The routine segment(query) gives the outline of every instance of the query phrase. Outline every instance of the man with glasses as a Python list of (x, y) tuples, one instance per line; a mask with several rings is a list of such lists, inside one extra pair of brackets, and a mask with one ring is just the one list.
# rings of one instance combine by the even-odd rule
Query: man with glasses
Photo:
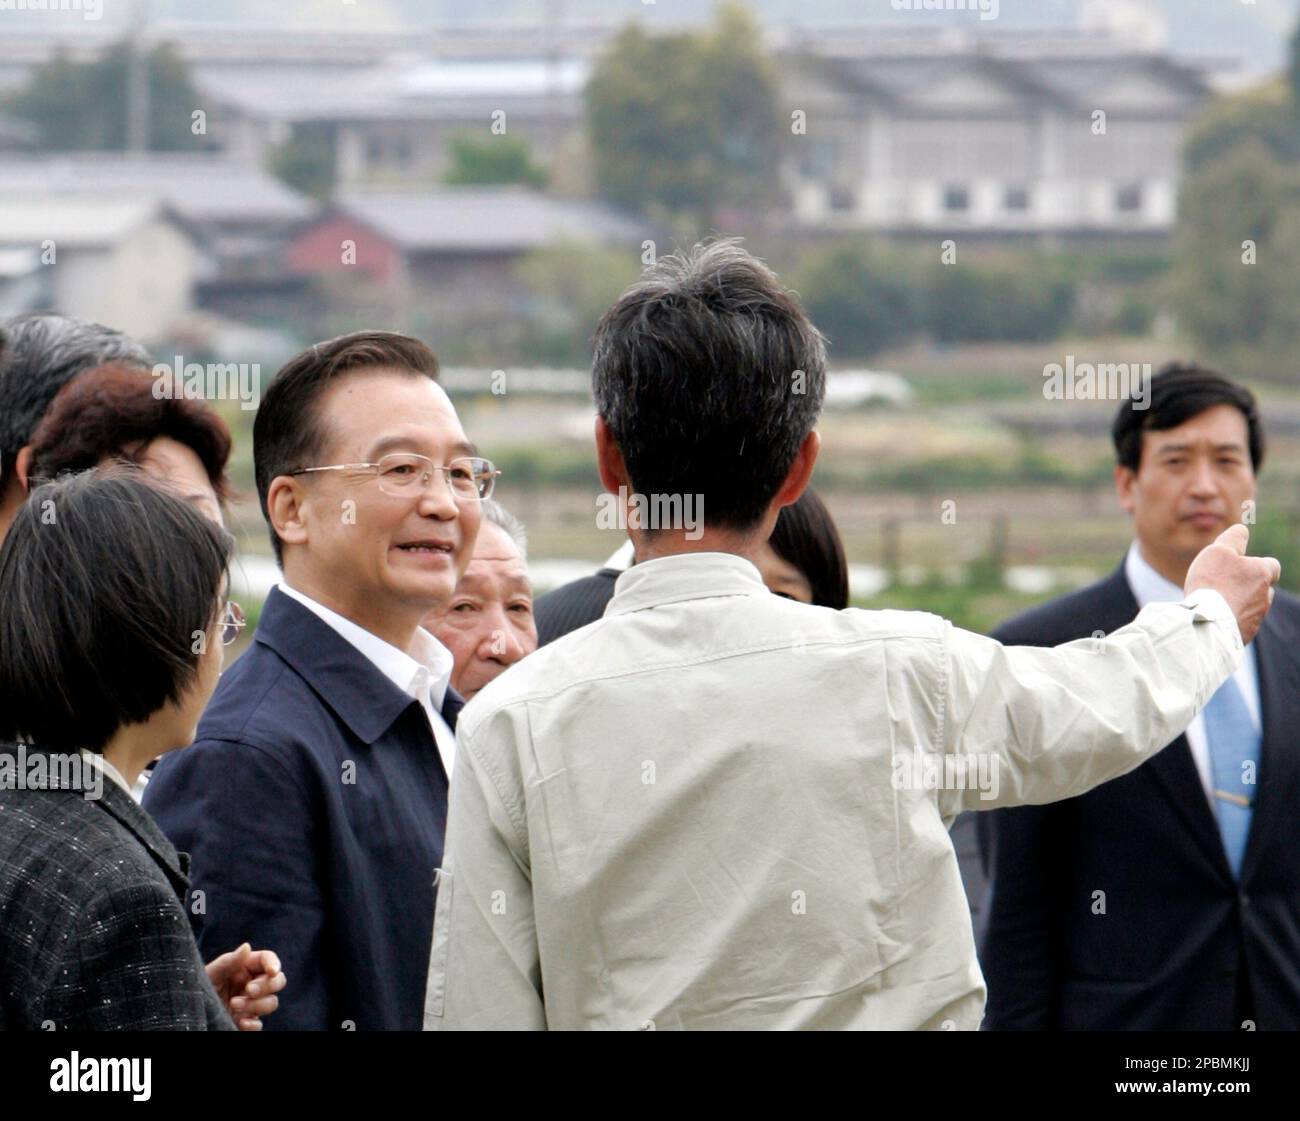
[(366, 331), (315, 345), (289, 362), (269, 385), (255, 420), (254, 455), (258, 493), (285, 579), (264, 604), (252, 647), (224, 677), (202, 722), (194, 747), (160, 764), (145, 801), (176, 847), (192, 855), (192, 919), (205, 956), (231, 949), (244, 940), (278, 947), (288, 982), (272, 1029), (418, 1029), (455, 745), (453, 726), (462, 701), (449, 684), (454, 658), (420, 623), (450, 599), (470, 558), (496, 471), (468, 441), (448, 396), (436, 382), (437, 359), (418, 339)]

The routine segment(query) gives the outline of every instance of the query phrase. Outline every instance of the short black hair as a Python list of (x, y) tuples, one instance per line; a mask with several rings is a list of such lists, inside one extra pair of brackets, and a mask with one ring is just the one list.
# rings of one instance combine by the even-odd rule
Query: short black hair
[(178, 701), (195, 679), (199, 660), (195, 636), (213, 626), (221, 601), (232, 545), (230, 534), (135, 469), (115, 467), (68, 476), (35, 489), (20, 509), (0, 551), (0, 741), (25, 738), (47, 750), (70, 752), (82, 747), (100, 752), (120, 726), (144, 722), (169, 701)]
[(774, 273), (731, 238), (698, 244), (685, 254), (664, 257), (602, 317), (594, 337), (593, 391), (596, 407), (620, 450), (634, 490), (645, 495), (702, 495), (704, 523), (745, 532), (760, 521), (820, 413), (825, 390), (825, 342), (794, 296), (783, 288)]
[(1135, 472), (1139, 471), (1144, 431), (1169, 431), (1215, 406), (1230, 405), (1241, 411), (1247, 423), (1249, 451), (1254, 472), (1258, 473), (1264, 457), (1265, 440), (1256, 400), (1251, 391), (1213, 370), (1190, 363), (1173, 362), (1164, 366), (1151, 378), (1149, 400), (1146, 408), (1137, 407), (1144, 402), (1135, 396), (1121, 404), (1112, 427), (1112, 436), (1118, 464)]
[(320, 421), (318, 403), (325, 390), (340, 376), (362, 372), (407, 374), (437, 380), (439, 365), (435, 353), (419, 339), (392, 332), (362, 331), (317, 343), (288, 361), (273, 378), (262, 397), (254, 422), (254, 469), (261, 510), (266, 519), (276, 560), (282, 561), (282, 544), (269, 519), (268, 494), (274, 478), (314, 464), (310, 462), (323, 452), (327, 436)]
[(51, 313), (37, 312), (13, 316), (3, 323), (7, 339), (0, 358), (0, 488), (7, 484), (19, 452), (28, 445), (54, 398), (69, 381), (83, 371), (110, 361), (148, 369), (149, 356), (142, 346), (124, 333), (89, 321)]
[(848, 569), (844, 547), (833, 519), (825, 504), (812, 488), (808, 487), (796, 502), (781, 509), (769, 542), (777, 555), (800, 571), (809, 582), (814, 605), (841, 610), (849, 605), (849, 586)]

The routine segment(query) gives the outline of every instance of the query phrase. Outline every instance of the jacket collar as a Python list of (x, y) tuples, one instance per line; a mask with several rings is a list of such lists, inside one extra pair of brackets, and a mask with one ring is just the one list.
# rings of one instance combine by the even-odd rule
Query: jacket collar
[(757, 568), (748, 560), (738, 555), (718, 552), (698, 552), (677, 554), (639, 562), (618, 577), (614, 595), (605, 611), (605, 617), (638, 611), (676, 602), (723, 596), (769, 595)]
[[(362, 743), (372, 744), (383, 735), (409, 706), (420, 703), (396, 685), (367, 658), (313, 611), (285, 595), (278, 587), (272, 589), (260, 615), (254, 640), (279, 654)], [(443, 707), (444, 720), (455, 692), (449, 688)]]
[(131, 832), (163, 869), (177, 894), (184, 903), (189, 887), (189, 860), (187, 855), (179, 854), (151, 817), (132, 796), (106, 777), (103, 796), (96, 804)]

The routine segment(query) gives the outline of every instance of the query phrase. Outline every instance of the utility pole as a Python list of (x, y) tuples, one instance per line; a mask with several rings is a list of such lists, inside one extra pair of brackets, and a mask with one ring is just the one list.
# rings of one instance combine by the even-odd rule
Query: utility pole
[(564, 25), (565, 19), (564, 0), (548, 0), (545, 10), (548, 25), (545, 36), (548, 46), (546, 54), (546, 116), (549, 136), (547, 141), (552, 162), (558, 159), (563, 117), (561, 103), (563, 95), (562, 86), (562, 70), (564, 46)]
[(150, 0), (136, 0), (135, 13), (130, 34), (127, 64), (127, 97), (126, 116), (127, 126), (126, 147), (129, 152), (146, 152), (149, 147), (150, 90), (149, 73), (149, 59), (146, 42)]

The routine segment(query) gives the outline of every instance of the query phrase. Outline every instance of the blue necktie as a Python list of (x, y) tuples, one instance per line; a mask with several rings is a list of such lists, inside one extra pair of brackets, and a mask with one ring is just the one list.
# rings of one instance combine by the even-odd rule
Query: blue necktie
[(1229, 678), (1213, 695), (1203, 712), (1210, 761), (1215, 810), (1229, 865), (1235, 877), (1239, 878), (1253, 811), (1262, 735), (1255, 728), (1240, 690), (1233, 678)]

